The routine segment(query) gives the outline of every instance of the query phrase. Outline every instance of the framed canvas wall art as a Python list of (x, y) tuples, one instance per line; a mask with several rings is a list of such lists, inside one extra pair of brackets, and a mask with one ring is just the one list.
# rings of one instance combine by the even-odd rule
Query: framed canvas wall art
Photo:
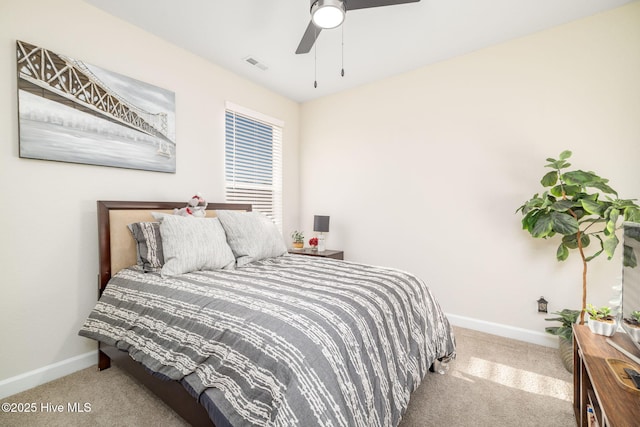
[(17, 41), (18, 104), (19, 120), (19, 154), (21, 158), (27, 158), (174, 173), (176, 168), (175, 116), (175, 94), (167, 90), (84, 62), (22, 41)]

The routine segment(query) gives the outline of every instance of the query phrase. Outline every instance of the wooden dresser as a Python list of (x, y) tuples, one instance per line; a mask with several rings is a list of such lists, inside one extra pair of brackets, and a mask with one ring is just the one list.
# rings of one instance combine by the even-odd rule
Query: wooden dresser
[[(640, 427), (640, 390), (636, 391), (626, 389), (618, 382), (607, 358), (618, 359), (633, 364), (632, 361), (605, 341), (607, 337), (592, 333), (587, 325), (574, 325), (574, 411), (578, 427), (589, 426), (588, 420), (587, 407), (590, 403), (600, 427)], [(636, 356), (640, 357), (640, 353), (625, 333), (616, 333), (611, 340)], [(635, 369), (640, 371), (640, 367), (635, 363)]]

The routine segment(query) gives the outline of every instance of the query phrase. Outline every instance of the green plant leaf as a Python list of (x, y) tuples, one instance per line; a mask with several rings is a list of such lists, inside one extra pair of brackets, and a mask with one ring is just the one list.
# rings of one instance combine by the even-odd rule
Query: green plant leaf
[(609, 221), (608, 221), (606, 226), (606, 230), (609, 234), (613, 234), (615, 231), (617, 221), (619, 217), (619, 210), (617, 209), (611, 209), (610, 213), (609, 214)]
[(543, 198), (538, 197), (538, 194), (535, 194), (531, 199), (526, 202), (516, 210), (516, 214), (519, 211), (526, 215), (528, 213), (533, 209), (540, 207), (544, 204), (544, 202)]
[(601, 191), (606, 194), (612, 194), (617, 196), (617, 192), (614, 190), (604, 182), (592, 182), (588, 184), (586, 184), (586, 186), (599, 189)]
[(576, 195), (576, 197), (582, 200), (583, 199), (593, 201), (598, 201), (599, 197), (599, 194), (597, 193), (590, 194), (583, 192), (580, 193)]
[(558, 185), (549, 190), (551, 194), (557, 197), (561, 197), (564, 196), (562, 192), (564, 188), (564, 194), (568, 197), (572, 197), (579, 193), (582, 187), (575, 185), (566, 185), (562, 186)]
[(549, 163), (545, 165), (545, 167), (555, 169), (556, 171), (567, 167), (571, 165), (570, 164), (563, 160), (558, 160), (550, 158), (545, 159), (549, 162)]
[(545, 187), (551, 187), (555, 185), (557, 181), (558, 175), (559, 174), (555, 171), (551, 171), (544, 175), (541, 181), (540, 180), (541, 184)]
[(624, 220), (627, 221), (640, 223), (640, 209), (636, 207), (629, 207), (625, 209), (624, 216)]
[(557, 185), (549, 190), (551, 194), (557, 197), (562, 197), (563, 195), (563, 187), (559, 185)]
[[(578, 247), (577, 237), (577, 233), (571, 235), (567, 235), (563, 237), (562, 241), (565, 246), (570, 249), (577, 249)], [(583, 248), (588, 247), (590, 243), (590, 239), (588, 235), (584, 233), (581, 233), (581, 243)]]
[(635, 254), (633, 248), (627, 245), (623, 245), (623, 266), (634, 268), (637, 266), (637, 259)]
[(629, 208), (638, 208), (638, 207), (634, 201), (635, 200), (625, 199), (617, 199), (612, 201), (612, 205), (616, 208), (623, 210)]
[(602, 218), (587, 217), (578, 222), (581, 224), (591, 224), (604, 223), (607, 221), (606, 220)]
[(585, 257), (585, 261), (588, 262), (589, 262), (600, 255), (604, 252), (604, 249), (601, 249), (592, 255), (587, 257)]
[(537, 209), (533, 210), (532, 210), (525, 215), (522, 220), (522, 224), (523, 228), (531, 233), (532, 233), (533, 228), (537, 221), (538, 216), (542, 214), (544, 211)]
[(563, 261), (567, 259), (569, 255), (569, 249), (565, 245), (561, 243), (558, 247), (556, 255), (557, 260), (559, 261)]
[(553, 313), (561, 316), (559, 317), (551, 318), (547, 318), (544, 320), (551, 321), (558, 321), (562, 323), (562, 326), (558, 326), (546, 327), (545, 330), (548, 333), (564, 337), (566, 339), (571, 340), (572, 336), (572, 327), (574, 323), (576, 323), (577, 319), (581, 312), (581, 310), (577, 310), (563, 309), (562, 311)]
[(573, 212), (576, 216), (578, 220), (579, 220), (585, 216), (585, 212), (583, 208), (582, 210), (581, 204), (579, 208), (576, 208), (578, 207), (572, 209)]
[(552, 204), (551, 208), (556, 211), (560, 212), (564, 212), (570, 209), (574, 206), (574, 202), (570, 200), (558, 200)]
[(579, 228), (578, 222), (575, 218), (568, 214), (560, 212), (551, 212), (550, 215), (552, 222), (552, 230), (560, 234), (567, 235), (574, 234), (578, 232)]
[(585, 258), (585, 261), (588, 262), (602, 254), (604, 251), (604, 244), (602, 239), (597, 233), (595, 236), (599, 242), (599, 245), (600, 249), (595, 253)]
[(542, 214), (536, 216), (536, 220), (530, 230), (531, 235), (538, 238), (545, 237), (552, 231), (553, 227), (553, 223), (551, 215), (545, 212), (540, 213)]
[(579, 170), (565, 172), (562, 176), (563, 180), (568, 184), (573, 185), (587, 186), (588, 183), (590, 185), (596, 182), (602, 182), (602, 178), (590, 172)]
[(598, 202), (587, 199), (583, 199), (579, 201), (581, 202), (581, 204), (584, 209), (584, 210), (590, 214), (601, 216), (602, 215), (603, 207)]
[(604, 250), (608, 257), (610, 260), (613, 256), (616, 248), (619, 242), (619, 241), (615, 234), (612, 234), (610, 237), (605, 240), (604, 240), (603, 244)]
[(562, 152), (561, 151), (559, 158), (559, 159), (564, 160), (569, 159), (567, 158), (571, 157), (572, 153), (570, 150), (566, 150)]

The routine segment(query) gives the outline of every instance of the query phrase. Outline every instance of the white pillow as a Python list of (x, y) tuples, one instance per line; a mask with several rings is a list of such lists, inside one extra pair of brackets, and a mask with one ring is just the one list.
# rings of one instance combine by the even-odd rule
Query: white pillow
[(160, 221), (160, 233), (162, 240), (164, 258), (165, 262), (160, 272), (163, 277), (172, 276), (199, 270), (229, 269), (234, 267), (235, 258), (226, 240), (225, 232), (217, 218), (194, 218), (152, 213), (154, 217)]
[(266, 216), (258, 212), (244, 212), (238, 211), (218, 210), (217, 215), (226, 233), (228, 243), (236, 258), (236, 265), (239, 267), (254, 261), (283, 255), (287, 253), (287, 248), (283, 237), (273, 222)]

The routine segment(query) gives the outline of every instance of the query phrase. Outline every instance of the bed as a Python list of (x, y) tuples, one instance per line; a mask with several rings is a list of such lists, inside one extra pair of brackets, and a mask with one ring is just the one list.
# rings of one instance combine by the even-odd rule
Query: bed
[[(411, 395), (435, 362), (455, 358), (455, 341), (451, 327), (428, 287), (417, 277), (399, 270), (331, 259), (287, 254), (285, 244), (248, 204), (208, 204), (206, 219), (178, 218), (172, 211), (185, 203), (97, 201), (100, 270), (98, 302), (78, 334), (99, 342), (99, 369), (106, 369), (113, 363), (130, 373), (192, 425), (276, 425), (395, 426), (400, 422)], [(165, 248), (166, 261), (160, 266), (140, 255), (156, 253), (141, 246), (141, 242)], [(204, 261), (191, 261), (199, 256), (201, 245), (216, 252)], [(174, 239), (193, 243), (194, 248), (174, 247)], [(147, 228), (146, 239), (139, 239), (141, 223)], [(215, 257), (216, 261), (200, 269), (197, 264)], [(175, 260), (184, 258), (189, 262), (176, 268)]]

